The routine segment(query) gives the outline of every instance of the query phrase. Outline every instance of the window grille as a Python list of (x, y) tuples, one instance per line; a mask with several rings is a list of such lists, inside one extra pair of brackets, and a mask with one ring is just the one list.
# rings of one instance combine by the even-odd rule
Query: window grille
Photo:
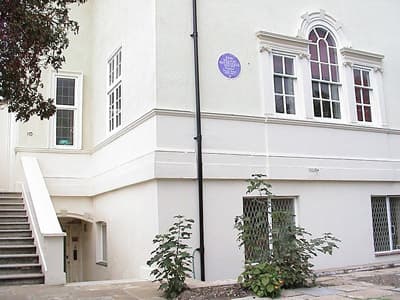
[(383, 252), (392, 251), (400, 248), (400, 244), (399, 237), (398, 233), (400, 228), (400, 197), (372, 197), (371, 202), (373, 225), (374, 246), (375, 252)]
[(256, 261), (271, 249), (271, 245), (272, 234), (269, 225), (271, 221), (273, 226), (280, 226), (273, 218), (271, 212), (277, 213), (281, 211), (287, 213), (292, 216), (291, 220), (294, 224), (294, 198), (279, 198), (257, 197), (245, 197), (243, 200), (243, 208), (244, 224), (247, 231), (246, 234), (247, 244), (245, 240), (245, 261)]

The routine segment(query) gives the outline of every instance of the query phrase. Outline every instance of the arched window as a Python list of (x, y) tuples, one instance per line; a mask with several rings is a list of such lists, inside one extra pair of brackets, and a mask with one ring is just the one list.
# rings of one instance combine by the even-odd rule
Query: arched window
[(324, 28), (320, 27), (312, 28), (308, 38), (310, 42), (309, 49), (312, 80), (313, 105), (314, 109), (314, 116), (316, 117), (340, 119), (341, 117), (339, 90), (340, 82), (338, 68), (338, 61), (336, 43), (332, 34)]

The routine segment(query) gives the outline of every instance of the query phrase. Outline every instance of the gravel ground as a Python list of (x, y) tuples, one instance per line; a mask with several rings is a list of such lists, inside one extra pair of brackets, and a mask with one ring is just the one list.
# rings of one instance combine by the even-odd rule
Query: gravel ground
[(236, 298), (245, 297), (251, 295), (251, 293), (242, 289), (238, 283), (234, 285), (229, 285), (209, 287), (196, 288), (184, 291), (178, 298), (178, 300), (190, 300), (194, 299), (199, 300), (215, 299), (222, 300), (229, 300), (232, 298)]

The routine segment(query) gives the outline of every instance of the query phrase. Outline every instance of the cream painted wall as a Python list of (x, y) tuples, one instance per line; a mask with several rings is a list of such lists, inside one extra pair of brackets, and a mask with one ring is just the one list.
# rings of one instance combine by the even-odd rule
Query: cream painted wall
[[(344, 33), (354, 49), (375, 52), (385, 55), (384, 64), (384, 84), (386, 106), (390, 127), (400, 128), (400, 122), (395, 113), (400, 109), (400, 105), (396, 100), (396, 73), (400, 66), (400, 61), (397, 56), (398, 40), (389, 37), (398, 35), (396, 20), (397, 20), (398, 2), (387, 0), (378, 2), (357, 0), (351, 2), (343, 0), (338, 1), (320, 0), (293, 1), (285, 0), (278, 3), (274, 1), (255, 0), (250, 3), (244, 0), (224, 1), (205, 0), (198, 4), (200, 56), (200, 80), (203, 111), (256, 115), (263, 115), (260, 74), (262, 67), (259, 62), (258, 44), (255, 34), (258, 30), (263, 30), (295, 37), (300, 27), (302, 15), (307, 12), (316, 12), (323, 9), (342, 24)], [(189, 2), (184, 4), (174, 0), (157, 1), (157, 107), (194, 110), (193, 58), (191, 34), (191, 7)], [(241, 61), (242, 71), (238, 79), (228, 80), (219, 73), (217, 62), (219, 55), (226, 52), (234, 53)], [(174, 15), (172, 21), (170, 15)]]
[[(296, 197), (296, 212), (298, 225), (305, 228), (316, 237), (325, 232), (330, 232), (343, 241), (338, 244), (339, 248), (332, 256), (326, 255), (320, 255), (313, 262), (318, 270), (330, 268), (346, 267), (366, 264), (397, 261), (400, 255), (381, 257), (375, 257), (374, 250), (372, 227), (372, 219), (370, 201), (372, 195), (400, 194), (400, 183), (329, 182), (283, 181), (271, 181), (273, 194), (277, 196), (291, 196)], [(235, 216), (241, 215), (243, 210), (243, 202), (242, 198), (245, 194), (247, 183), (243, 180), (206, 180), (204, 185), (205, 237), (205, 248), (206, 276), (207, 280), (234, 279), (240, 274), (243, 266), (243, 249), (239, 249), (236, 239), (237, 232), (233, 229)], [(185, 180), (160, 180), (159, 185), (159, 204), (160, 230), (165, 231), (173, 215), (179, 213), (195, 219), (198, 224), (196, 193), (196, 183)], [(197, 242), (197, 226), (195, 226), (193, 239)]]
[(95, 264), (95, 246), (96, 228), (95, 224), (89, 227), (91, 231), (88, 242), (89, 246), (86, 248), (91, 252), (84, 261), (85, 277), (92, 280), (113, 279), (138, 279), (143, 277), (147, 270), (146, 263), (149, 254), (152, 249), (152, 239), (158, 231), (157, 185), (155, 181), (151, 181), (145, 183), (129, 186), (112, 192), (99, 195), (93, 198), (93, 202), (95, 217), (95, 221), (104, 221), (107, 225), (108, 249), (108, 266), (106, 267)]

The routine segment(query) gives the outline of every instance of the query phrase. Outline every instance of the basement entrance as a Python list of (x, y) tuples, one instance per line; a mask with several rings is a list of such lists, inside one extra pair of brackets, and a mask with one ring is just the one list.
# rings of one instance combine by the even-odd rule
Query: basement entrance
[(83, 281), (83, 253), (84, 249), (83, 236), (86, 229), (88, 223), (82, 220), (75, 218), (67, 217), (58, 218), (62, 228), (66, 235), (64, 243), (64, 269), (66, 273), (66, 282), (78, 282)]

